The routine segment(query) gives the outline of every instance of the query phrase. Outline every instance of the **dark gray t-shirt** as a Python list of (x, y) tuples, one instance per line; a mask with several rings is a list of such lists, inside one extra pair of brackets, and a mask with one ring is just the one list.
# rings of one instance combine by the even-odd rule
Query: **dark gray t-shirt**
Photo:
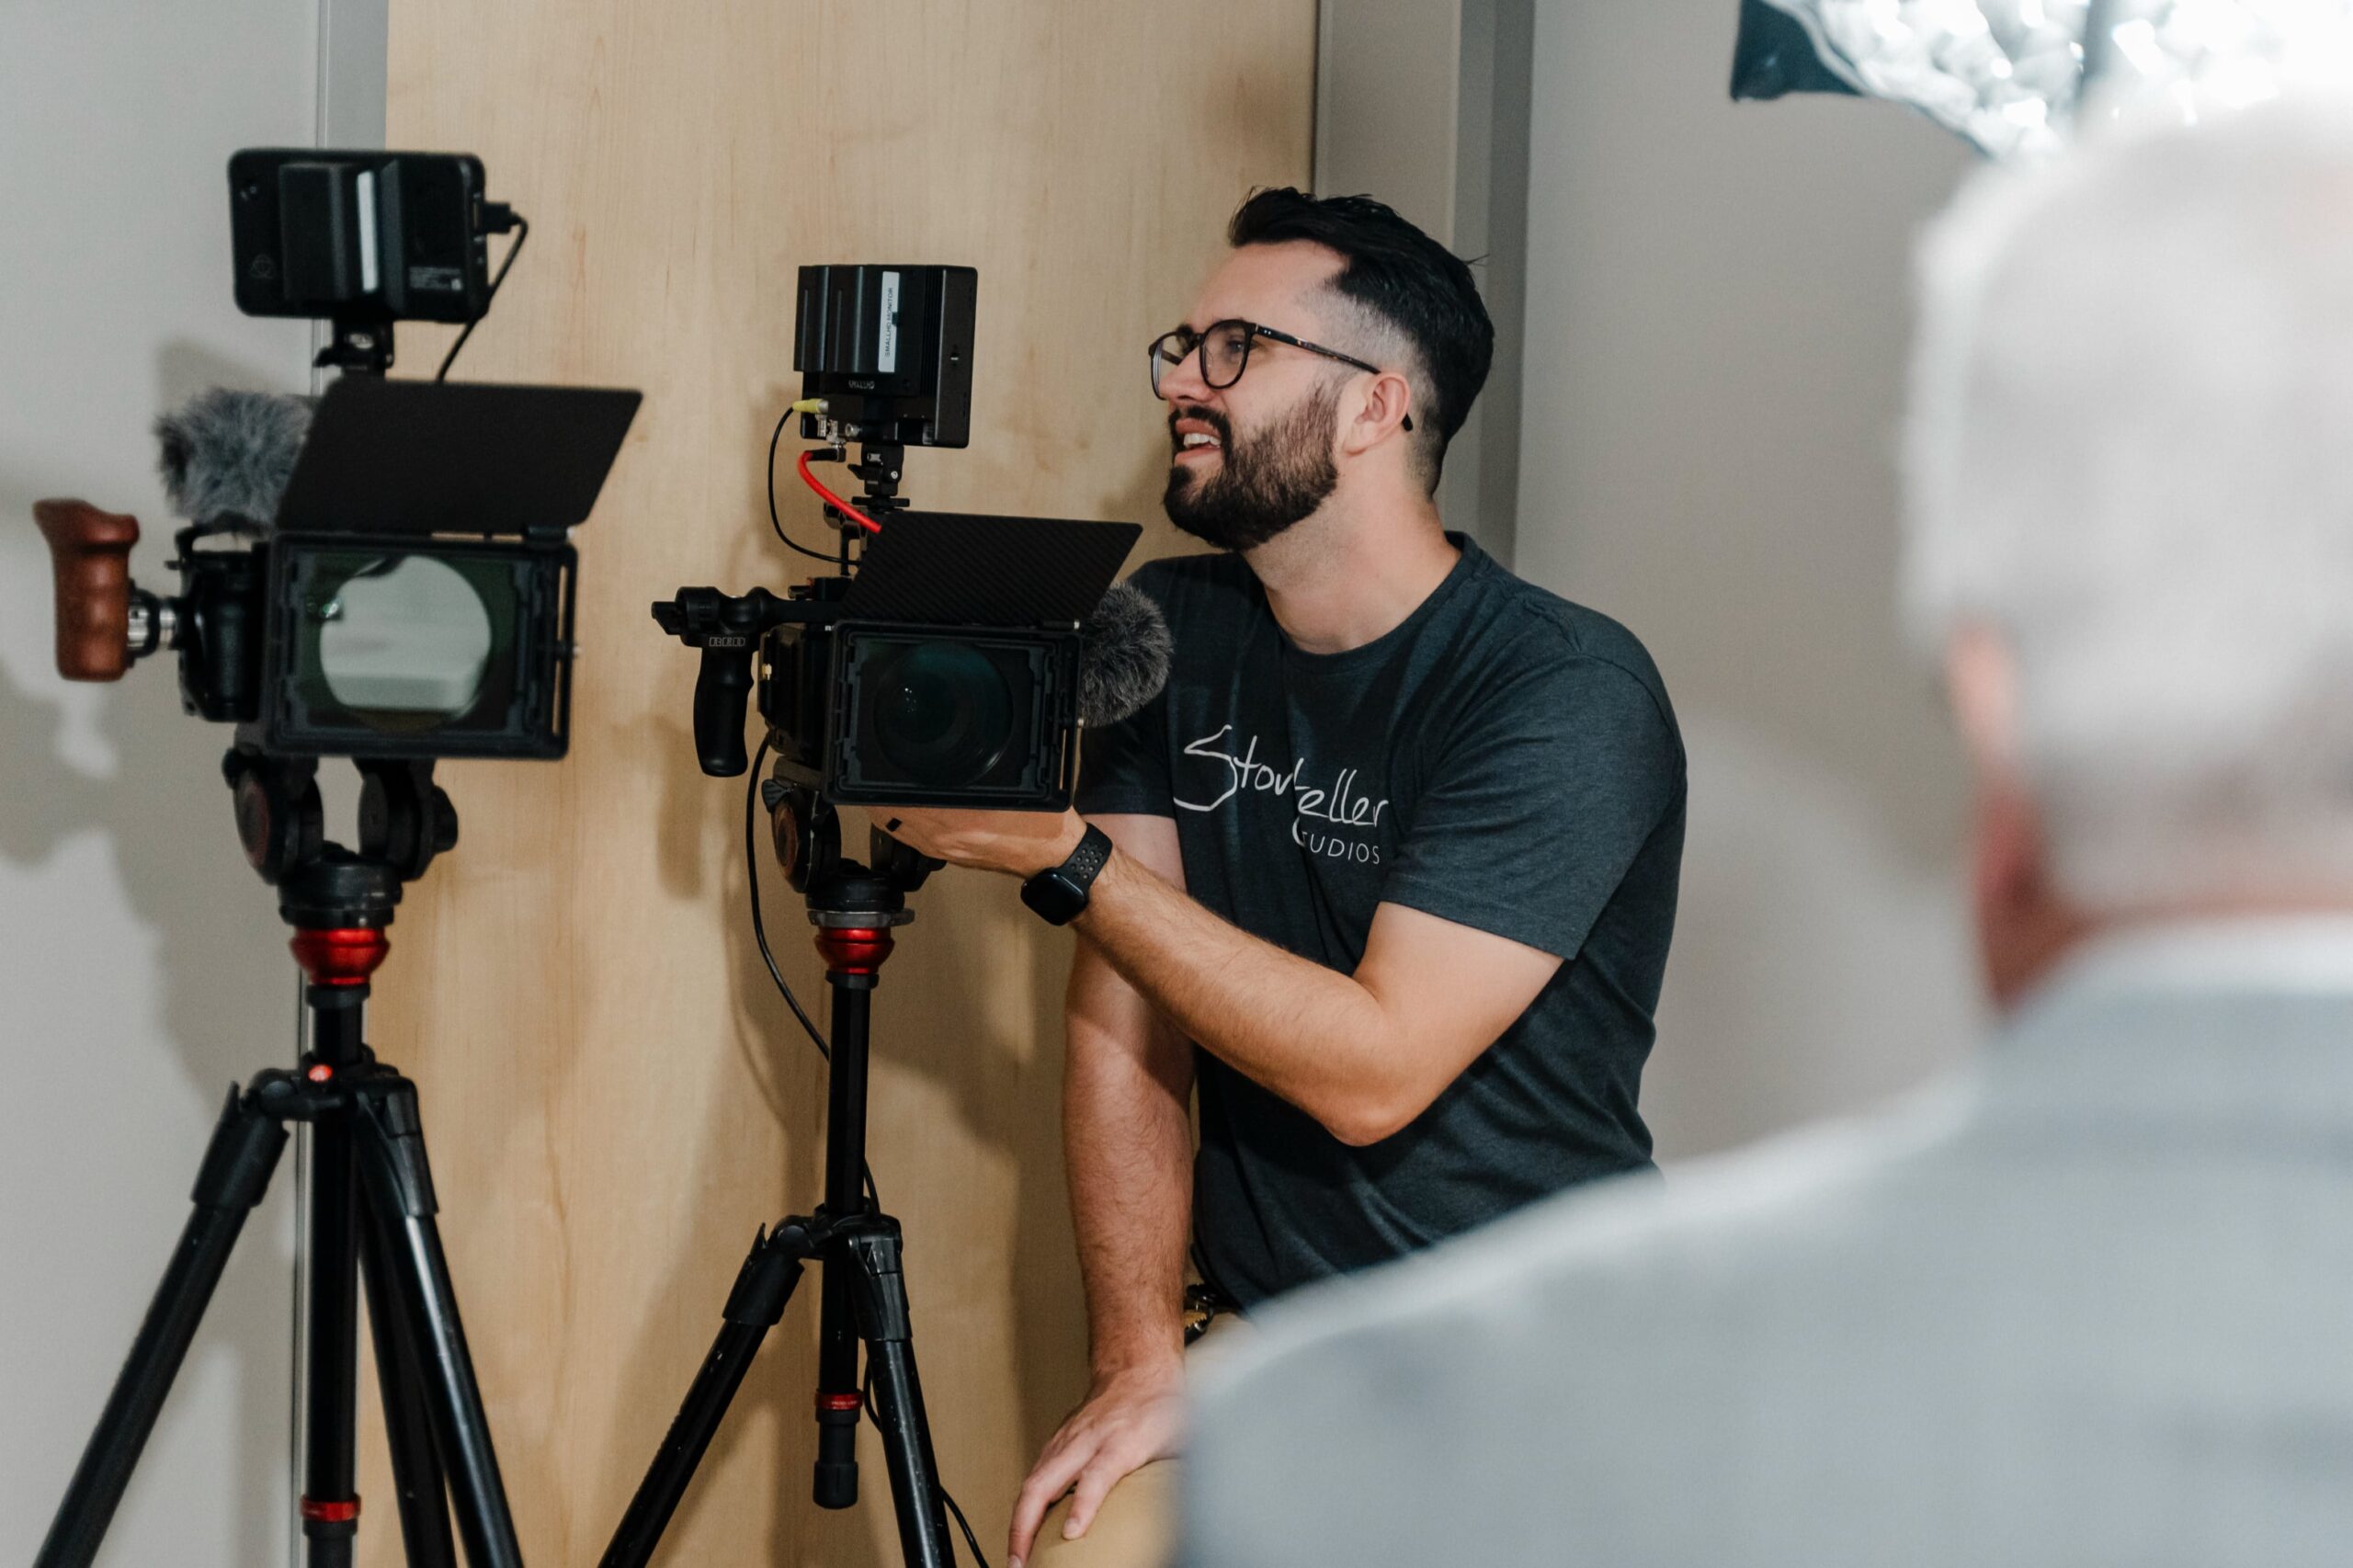
[(1165, 610), (1176, 650), (1166, 690), (1133, 718), (1089, 734), (1078, 798), (1081, 812), (1174, 817), (1190, 895), (1247, 932), (1342, 972), (1354, 972), (1379, 903), (1394, 903), (1560, 955), (1566, 960), (1527, 1012), (1408, 1128), (1371, 1147), (1349, 1147), (1301, 1110), (1206, 1052), (1198, 1053), (1201, 1144), (1195, 1166), (1195, 1251), (1209, 1279), (1245, 1307), (1309, 1281), (1381, 1263), (1578, 1182), (1650, 1165), (1651, 1141), (1635, 1106), (1672, 929), (1685, 817), (1684, 754), (1660, 676), (1640, 643), (1620, 625), (1518, 579), (1463, 537), (1461, 561), (1403, 624), (1372, 643), (1334, 655), (1309, 654), (1290, 644), (1245, 562), (1223, 554), (1150, 562), (1131, 580)]

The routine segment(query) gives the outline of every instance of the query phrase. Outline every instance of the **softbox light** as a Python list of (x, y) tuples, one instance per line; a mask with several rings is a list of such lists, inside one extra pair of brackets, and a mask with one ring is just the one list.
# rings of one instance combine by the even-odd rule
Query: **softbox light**
[(2353, 30), (2353, 0), (1744, 0), (1732, 88), (1734, 98), (1771, 98), (1794, 91), (1845, 91), (1908, 105), (1996, 158), (2047, 156), (2063, 149), (2085, 118), (2156, 114), (2188, 119), (2275, 96), (2290, 77), (2338, 74)]

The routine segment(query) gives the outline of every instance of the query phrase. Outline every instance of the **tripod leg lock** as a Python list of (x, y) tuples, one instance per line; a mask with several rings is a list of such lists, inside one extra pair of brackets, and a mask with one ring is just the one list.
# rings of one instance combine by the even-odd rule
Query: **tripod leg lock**
[(245, 1096), (233, 1088), (200, 1166), (190, 1198), (198, 1207), (213, 1210), (250, 1210), (260, 1203), (289, 1135), (278, 1119), (253, 1105)]
[(806, 1233), (792, 1221), (785, 1221), (772, 1234), (763, 1232), (741, 1267), (723, 1311), (723, 1321), (737, 1325), (772, 1327), (779, 1322), (801, 1274), (806, 1250)]
[(375, 1136), (363, 1142), (380, 1155), (381, 1171), (402, 1214), (412, 1220), (432, 1218), (438, 1209), (431, 1178), (414, 1085), (403, 1077), (389, 1075), (358, 1081), (353, 1087), (354, 1110), (373, 1125)]
[(894, 1224), (847, 1236), (846, 1245), (858, 1265), (856, 1303), (859, 1335), (870, 1342), (905, 1342), (911, 1339), (911, 1322), (901, 1261), (901, 1235)]

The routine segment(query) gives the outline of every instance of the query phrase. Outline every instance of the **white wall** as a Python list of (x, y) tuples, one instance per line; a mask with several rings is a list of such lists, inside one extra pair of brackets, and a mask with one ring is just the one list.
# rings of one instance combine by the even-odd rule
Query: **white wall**
[[(52, 673), (47, 562), (28, 511), (35, 497), (69, 494), (139, 516), (146, 534), (132, 564), (143, 584), (167, 584), (168, 523), (153, 472), (153, 415), (210, 381), (292, 391), (308, 387), (309, 324), (243, 319), (231, 302), (225, 159), (236, 146), (311, 143), (317, 114), (318, 0), (74, 0), (0, 3), (0, 1562), (29, 1562), (174, 1243), (198, 1161), (229, 1084), (294, 1055), (297, 991), (272, 897), (243, 863), (217, 765), (227, 733), (181, 715), (169, 659), (156, 659), (116, 687), (69, 687)], [(118, 1564), (268, 1564), (287, 1558), (292, 1189), (290, 1153), (268, 1205), (249, 1226), (102, 1558)]]
[(1895, 503), (1892, 462), (1907, 341), (1909, 242), (1972, 160), (1954, 140), (1896, 107), (1840, 97), (1728, 102), (1736, 0), (1540, 0), (1535, 50), (1517, 570), (1631, 625), (1655, 655), (1677, 708), (1690, 757), (1691, 814), (1680, 917), (1644, 1104), (1668, 1159), (1883, 1098), (1967, 1051), (1978, 1023), (1956, 850), (1962, 795), (1930, 679), (1904, 653), (1894, 611)]

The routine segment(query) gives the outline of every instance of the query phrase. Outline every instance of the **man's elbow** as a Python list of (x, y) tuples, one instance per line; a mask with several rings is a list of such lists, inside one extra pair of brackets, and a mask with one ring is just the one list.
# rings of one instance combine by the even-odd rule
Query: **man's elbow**
[(1412, 1086), (1356, 1087), (1336, 1096), (1324, 1106), (1310, 1108), (1313, 1115), (1337, 1141), (1354, 1147), (1367, 1147), (1388, 1140), (1405, 1130), (1426, 1111), (1437, 1097), (1437, 1090)]

